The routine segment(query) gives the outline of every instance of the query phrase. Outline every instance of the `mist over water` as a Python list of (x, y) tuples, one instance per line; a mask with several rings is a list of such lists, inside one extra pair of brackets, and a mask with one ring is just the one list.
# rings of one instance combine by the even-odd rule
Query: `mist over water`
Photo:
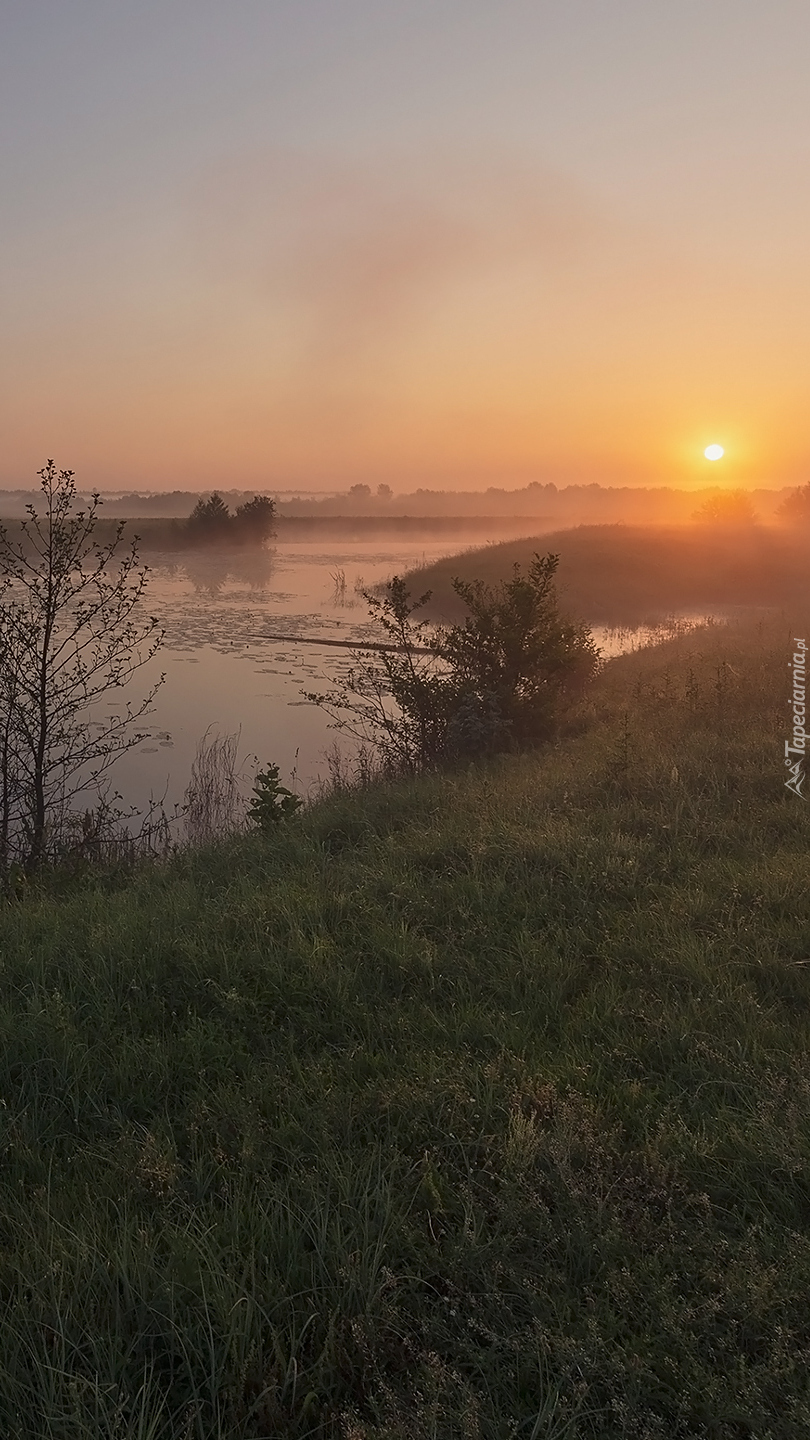
[[(165, 645), (130, 688), (134, 700), (163, 672), (167, 676), (145, 725), (148, 737), (117, 762), (111, 778), (125, 805), (144, 810), (152, 799), (163, 800), (169, 810), (183, 799), (198, 744), (206, 732), (238, 736), (247, 792), (255, 765), (278, 764), (283, 782), (310, 796), (329, 775), (326, 753), (337, 741), (345, 754), (352, 753), (352, 739), (329, 728), (328, 716), (301, 692), (327, 690), (353, 667), (353, 650), (309, 643), (317, 638), (361, 643), (376, 638), (360, 589), (459, 552), (459, 540), (414, 541), (392, 538), (384, 541), (299, 543), (262, 551), (241, 552), (205, 551), (149, 556), (151, 573), (146, 607), (165, 628)], [(606, 656), (658, 638), (653, 630), (621, 630), (603, 626), (594, 628), (594, 638)], [(111, 700), (105, 709), (115, 713), (121, 706)], [(419, 593), (418, 575), (412, 589)]]
[[(159, 618), (165, 630), (165, 645), (132, 686), (133, 697), (165, 671), (166, 677), (148, 722), (149, 737), (115, 764), (114, 783), (126, 803), (142, 807), (164, 796), (168, 808), (182, 800), (198, 743), (207, 730), (239, 735), (239, 751), (248, 777), (254, 762), (279, 764), (282, 780), (306, 795), (328, 774), (325, 752), (336, 741), (325, 713), (302, 696), (303, 689), (324, 690), (352, 667), (352, 650), (303, 643), (304, 637), (363, 642), (373, 637), (366, 604), (356, 589), (455, 552), (459, 543), (450, 541), (408, 543), (394, 540), (387, 542), (292, 544), (273, 550), (238, 553), (210, 551), (149, 557), (151, 572), (146, 608)], [(279, 634), (296, 638), (280, 641), (266, 637)]]

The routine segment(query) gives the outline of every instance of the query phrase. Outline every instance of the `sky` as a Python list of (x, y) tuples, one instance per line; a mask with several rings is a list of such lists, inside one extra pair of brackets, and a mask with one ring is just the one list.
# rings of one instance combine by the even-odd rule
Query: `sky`
[[(810, 480), (810, 6), (802, 0), (401, 0), (31, 0), (0, 1), (0, 487), (30, 486), (47, 457), (99, 488), (336, 488), (355, 483), (471, 489), (531, 482), (775, 486)], [(726, 450), (715, 465), (702, 456), (711, 442)]]

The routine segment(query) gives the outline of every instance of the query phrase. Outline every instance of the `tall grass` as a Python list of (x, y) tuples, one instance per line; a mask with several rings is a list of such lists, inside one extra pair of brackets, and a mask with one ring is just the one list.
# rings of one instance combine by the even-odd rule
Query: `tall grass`
[(187, 841), (194, 846), (204, 846), (233, 834), (244, 827), (246, 811), (244, 761), (240, 764), (238, 756), (240, 733), (224, 735), (209, 728), (199, 742), (192, 766), (190, 779), (184, 795), (182, 810)]
[(560, 554), (559, 589), (564, 610), (592, 624), (639, 626), (656, 622), (675, 612), (696, 611), (722, 613), (740, 606), (777, 606), (800, 612), (810, 605), (810, 575), (807, 534), (775, 527), (706, 525), (657, 526), (616, 525), (588, 525), (475, 549), (434, 562), (412, 574), (414, 593), (433, 590), (431, 613), (444, 619), (460, 620), (464, 608), (451, 583), (454, 577), (497, 584), (510, 574), (514, 563), (526, 567), (535, 552)]
[(100, 1436), (204, 1440), (320, 1436), (343, 1440), (605, 1440), (799, 1439), (810, 1432), (810, 1086), (810, 908), (807, 807), (782, 787), (788, 642), (800, 629), (779, 621), (746, 629), (711, 628), (610, 663), (567, 735), (551, 750), (414, 782), (340, 792), (270, 838), (243, 837), (137, 870), (127, 883), (95, 873), (57, 892), (34, 885), (0, 911), (0, 1082), (4, 1192), (0, 1224), (0, 1434), (14, 1440), (96, 1440)]

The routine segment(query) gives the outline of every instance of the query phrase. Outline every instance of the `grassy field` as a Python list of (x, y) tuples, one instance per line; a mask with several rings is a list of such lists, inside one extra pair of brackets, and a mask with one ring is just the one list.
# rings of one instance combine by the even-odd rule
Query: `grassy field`
[(719, 613), (738, 606), (774, 606), (806, 609), (810, 603), (810, 534), (782, 527), (702, 525), (658, 527), (650, 526), (590, 525), (476, 549), (434, 563), (412, 573), (412, 593), (433, 592), (432, 603), (424, 613), (454, 621), (464, 618), (465, 607), (452, 590), (453, 577), (497, 584), (516, 562), (525, 568), (535, 552), (560, 554), (559, 593), (565, 610), (591, 624), (638, 625), (684, 611)]
[(783, 788), (790, 636), (808, 634), (810, 621), (780, 619), (743, 629), (712, 628), (610, 663), (565, 736), (545, 752), (404, 785), (333, 797), (267, 840), (246, 838), (120, 877), (86, 875), (20, 888), (0, 908), (0, 1111), (3, 1191), (0, 1206), (0, 1436), (9, 1440), (250, 1440), (317, 1436), (337, 1440), (804, 1440), (810, 1432), (810, 914), (808, 806)]

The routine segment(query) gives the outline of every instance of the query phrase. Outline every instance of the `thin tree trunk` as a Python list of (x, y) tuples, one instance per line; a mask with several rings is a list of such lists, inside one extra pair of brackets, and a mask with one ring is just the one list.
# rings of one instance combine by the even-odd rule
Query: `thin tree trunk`
[(0, 795), (0, 869), (4, 875), (7, 871), (9, 863), (9, 839), (11, 794), (10, 781), (10, 755), (11, 701), (9, 703), (3, 726), (2, 751), (0, 759), (2, 791)]

